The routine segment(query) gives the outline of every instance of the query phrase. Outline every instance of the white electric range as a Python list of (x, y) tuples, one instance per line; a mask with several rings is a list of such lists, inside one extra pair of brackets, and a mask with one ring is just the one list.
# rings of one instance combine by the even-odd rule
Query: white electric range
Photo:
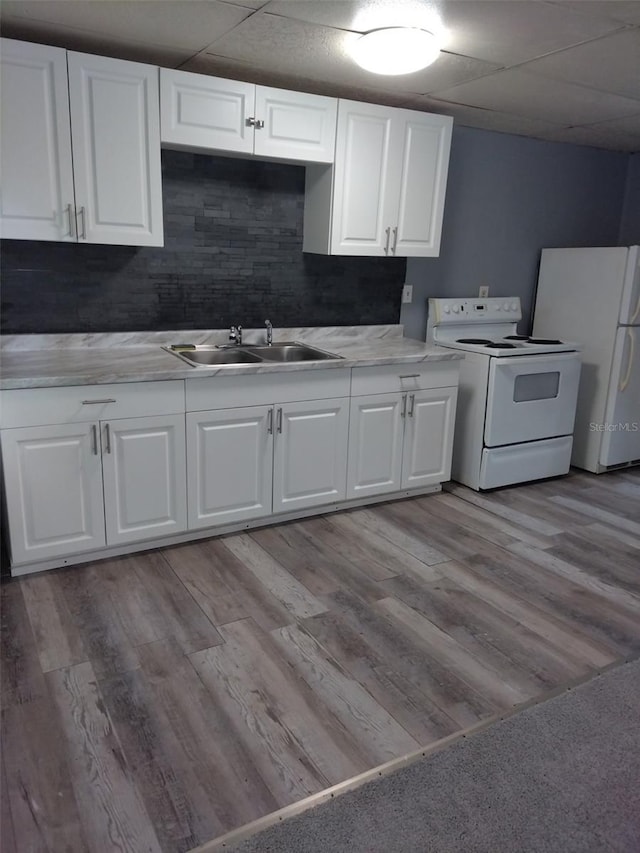
[(430, 299), (426, 341), (466, 352), (461, 367), (452, 466), (452, 478), (476, 490), (487, 489), (565, 474), (569, 471), (581, 361), (578, 344), (569, 342), (536, 338), (516, 333), (522, 315), (519, 297), (506, 298)]

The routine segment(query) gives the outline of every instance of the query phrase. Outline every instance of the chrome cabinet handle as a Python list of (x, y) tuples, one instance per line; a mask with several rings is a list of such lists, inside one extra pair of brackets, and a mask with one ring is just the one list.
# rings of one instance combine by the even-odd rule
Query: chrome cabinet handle
[(114, 403), (118, 401), (114, 398), (106, 398), (102, 399), (85, 400), (81, 401), (82, 405), (86, 405), (103, 404)]
[(111, 452), (111, 437), (109, 424), (107, 423), (105, 426), (105, 452), (110, 455)]
[(387, 255), (389, 250), (390, 235), (390, 231), (391, 231), (390, 227), (385, 228), (386, 238), (386, 242), (384, 251)]
[(267, 427), (268, 434), (273, 434), (273, 410), (271, 407), (268, 412), (267, 421)]
[(92, 438), (92, 451), (94, 455), (98, 456), (98, 442), (97, 427), (94, 423), (91, 428)]
[(246, 126), (251, 127), (255, 127), (256, 125), (256, 121), (255, 117), (248, 117), (246, 120)]
[(403, 394), (402, 397), (401, 413), (401, 417), (404, 418), (406, 414), (407, 394)]
[(281, 434), (282, 432), (283, 412), (282, 408), (278, 408), (277, 421), (277, 432)]
[(263, 129), (265, 125), (265, 124), (264, 120), (256, 120), (255, 123), (255, 128), (258, 129)]
[(399, 380), (419, 378), (421, 374), (411, 374), (409, 375), (399, 375)]
[(408, 417), (413, 417), (414, 415), (415, 403), (415, 394), (411, 394), (409, 399), (410, 399), (409, 411), (408, 412)]
[(392, 248), (391, 250), (393, 254), (395, 254), (397, 245), (398, 233), (398, 227), (394, 227), (393, 229), (393, 233), (394, 235)]
[(74, 221), (75, 217), (73, 212), (73, 208), (72, 204), (66, 205), (66, 211), (68, 216), (69, 236), (74, 239), (76, 236), (74, 228)]
[(86, 224), (85, 207), (81, 206), (79, 210), (76, 214), (76, 227), (78, 214), (82, 220), (82, 232), (81, 234), (79, 228), (77, 228), (77, 233), (78, 239), (86, 239)]

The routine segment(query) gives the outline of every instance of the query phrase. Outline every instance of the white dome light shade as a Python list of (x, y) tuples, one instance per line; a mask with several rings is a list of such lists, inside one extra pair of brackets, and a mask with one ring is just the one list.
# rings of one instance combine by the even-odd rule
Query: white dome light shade
[(415, 72), (430, 65), (438, 58), (440, 50), (439, 39), (432, 33), (426, 30), (415, 28), (396, 27), (376, 30), (364, 35), (354, 43), (350, 51), (356, 63), (366, 70), (380, 75), (400, 75)]

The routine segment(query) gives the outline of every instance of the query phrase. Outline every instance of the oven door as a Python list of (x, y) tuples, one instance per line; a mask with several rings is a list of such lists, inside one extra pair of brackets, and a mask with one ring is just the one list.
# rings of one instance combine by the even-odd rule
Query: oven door
[(559, 353), (548, 355), (492, 358), (489, 373), (485, 429), (485, 446), (493, 447), (573, 434), (581, 362), (579, 353)]

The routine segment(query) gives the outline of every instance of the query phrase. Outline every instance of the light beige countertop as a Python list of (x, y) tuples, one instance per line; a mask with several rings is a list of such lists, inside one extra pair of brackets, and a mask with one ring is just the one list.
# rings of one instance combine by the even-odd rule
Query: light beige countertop
[[(59, 335), (10, 335), (2, 338), (0, 353), (0, 390), (75, 385), (84, 385), (222, 376), (316, 370), (391, 364), (414, 363), (462, 359), (462, 353), (402, 337), (402, 326), (385, 326), (325, 327), (273, 329), (273, 341), (301, 341), (338, 355), (341, 359), (284, 363), (261, 362), (249, 364), (205, 366), (193, 367), (161, 347), (173, 344), (222, 344), (227, 342), (228, 334), (226, 330)], [(264, 344), (265, 329), (248, 329), (242, 341), (247, 344)]]

